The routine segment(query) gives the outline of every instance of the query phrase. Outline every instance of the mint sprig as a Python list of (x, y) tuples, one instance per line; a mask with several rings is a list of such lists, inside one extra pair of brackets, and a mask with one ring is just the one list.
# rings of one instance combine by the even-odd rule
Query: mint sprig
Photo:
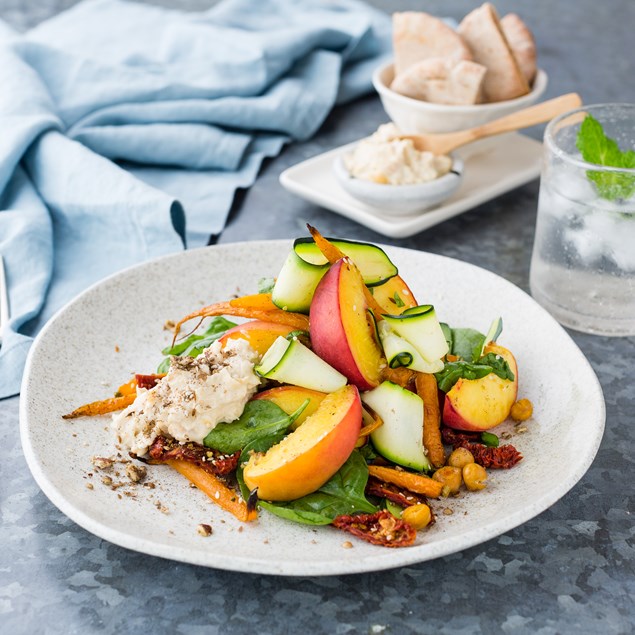
[[(616, 141), (606, 136), (602, 126), (592, 115), (587, 115), (580, 126), (575, 144), (586, 162), (608, 167), (635, 169), (635, 150), (621, 151)], [(635, 175), (616, 172), (587, 170), (587, 176), (594, 184), (599, 195), (607, 200), (628, 199), (635, 193)]]

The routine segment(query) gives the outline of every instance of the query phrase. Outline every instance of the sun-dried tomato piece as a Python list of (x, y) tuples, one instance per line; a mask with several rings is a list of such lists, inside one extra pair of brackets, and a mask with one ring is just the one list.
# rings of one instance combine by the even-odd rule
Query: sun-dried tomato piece
[(369, 477), (365, 491), (366, 494), (389, 500), (403, 507), (407, 507), (412, 505), (424, 503), (427, 504), (428, 502), (425, 496), (410, 491), (393, 484), (381, 481), (373, 477)]
[(522, 460), (523, 456), (513, 445), (507, 444), (497, 447), (488, 447), (480, 442), (480, 433), (462, 432), (458, 432), (445, 426), (442, 430), (442, 435), (444, 443), (452, 445), (454, 449), (462, 447), (470, 451), (474, 457), (475, 462), (486, 468), (499, 469), (508, 469), (512, 467)]
[(371, 514), (342, 515), (335, 518), (332, 524), (337, 528), (348, 532), (372, 544), (393, 548), (410, 546), (414, 543), (417, 533), (415, 529), (404, 521), (396, 518), (385, 509)]
[(138, 388), (150, 389), (156, 386), (159, 380), (163, 378), (166, 374), (135, 374), (135, 380)]
[(499, 469), (508, 469), (512, 467), (522, 460), (522, 455), (513, 445), (509, 444), (497, 447), (488, 447), (478, 444), (468, 444), (467, 449), (473, 454), (475, 462), (486, 468)]
[(218, 451), (207, 448), (199, 444), (191, 442), (183, 444), (164, 436), (158, 435), (149, 449), (149, 456), (155, 461), (164, 462), (168, 460), (182, 460), (194, 463), (210, 473), (217, 475), (224, 475), (234, 471), (237, 467), (241, 451), (231, 454), (224, 454)]

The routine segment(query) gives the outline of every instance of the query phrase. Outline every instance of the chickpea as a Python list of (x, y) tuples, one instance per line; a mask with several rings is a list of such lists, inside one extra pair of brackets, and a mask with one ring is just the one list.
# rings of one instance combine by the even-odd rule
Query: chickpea
[(468, 490), (473, 491), (481, 490), (486, 487), (487, 473), (485, 469), (480, 465), (475, 463), (471, 463), (463, 466), (462, 473), (463, 479)]
[(447, 462), (449, 466), (463, 469), (462, 468), (466, 465), (470, 463), (474, 463), (474, 458), (472, 454), (469, 450), (465, 448), (459, 447), (452, 451), (449, 457)]
[(430, 507), (426, 504), (415, 504), (404, 509), (401, 518), (417, 530), (424, 528), (430, 524), (432, 517)]
[(515, 402), (512, 406), (510, 413), (512, 419), (517, 422), (524, 421), (528, 419), (532, 416), (533, 412), (533, 406), (532, 402), (528, 399), (522, 399)]
[(461, 469), (457, 467), (446, 466), (439, 469), (433, 474), (432, 478), (443, 484), (443, 488), (441, 494), (442, 496), (446, 497), (452, 494), (458, 493), (462, 483)]

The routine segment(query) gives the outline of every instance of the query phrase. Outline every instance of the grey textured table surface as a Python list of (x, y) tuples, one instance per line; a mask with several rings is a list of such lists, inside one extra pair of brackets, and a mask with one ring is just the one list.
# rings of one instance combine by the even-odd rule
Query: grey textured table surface
[[(635, 629), (634, 446), (635, 389), (631, 377), (634, 367), (635, 338), (611, 339), (571, 333), (600, 378), (606, 399), (607, 425), (603, 443), (591, 468), (575, 488), (549, 510), (515, 530), (469, 550), (428, 563), (375, 574), (322, 578), (280, 578), (232, 573), (169, 562), (122, 549), (85, 532), (59, 512), (36, 487), (22, 455), (18, 431), (18, 397), (0, 402), (1, 460), (0, 498), (2, 521), (0, 531), (0, 632), (5, 633), (237, 633), (513, 633), (630, 633)], [(536, 181), (411, 238), (393, 241), (284, 192), (277, 182), (281, 171), (292, 164), (369, 133), (386, 118), (376, 97), (370, 97), (334, 112), (313, 140), (290, 147), (266, 165), (254, 187), (238, 200), (227, 227), (217, 242), (297, 236), (308, 220), (327, 234), (393, 244), (450, 256), (490, 269), (526, 290), (538, 192)], [(635, 24), (634, 0), (539, 0), (527, 2), (497, 1), (500, 11), (520, 11), (537, 34), (541, 65), (551, 75), (547, 96), (576, 90), (587, 102), (634, 101), (632, 28)], [(0, 16), (23, 30), (73, 4), (74, 0), (0, 0)], [(388, 11), (415, 8), (460, 18), (475, 4), (466, 0), (417, 2), (385, 1), (374, 3)], [(203, 0), (180, 2), (184, 9), (203, 9), (211, 4)], [(540, 129), (529, 133), (539, 139)]]

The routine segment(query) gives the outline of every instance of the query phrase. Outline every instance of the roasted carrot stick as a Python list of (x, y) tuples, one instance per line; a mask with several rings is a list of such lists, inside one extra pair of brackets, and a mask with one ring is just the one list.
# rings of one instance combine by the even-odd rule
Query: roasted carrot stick
[(211, 500), (222, 508), (231, 513), (239, 520), (243, 522), (249, 522), (257, 519), (257, 514), (256, 510), (249, 510), (246, 504), (237, 493), (228, 487), (219, 479), (212, 474), (191, 462), (179, 460), (167, 460), (165, 463), (177, 471), (207, 495)]
[(166, 374), (136, 374), (134, 378), (119, 387), (116, 392), (114, 397), (89, 403), (81, 406), (70, 413), (62, 416), (65, 420), (84, 416), (93, 416), (102, 415), (120, 410), (135, 402), (138, 387), (149, 389), (153, 387)]
[(416, 373), (417, 372), (405, 367), (398, 367), (393, 369), (387, 366), (382, 370), (382, 380), (390, 381), (402, 387), (402, 388), (411, 389), (415, 380)]
[(394, 484), (398, 486), (423, 495), (433, 498), (437, 498), (440, 496), (443, 486), (440, 482), (434, 480), (426, 476), (382, 466), (370, 465), (369, 470), (370, 475), (375, 477), (382, 481)]
[(320, 251), (330, 264), (334, 264), (339, 260), (347, 256), (339, 248), (324, 237), (321, 234), (317, 229), (308, 224), (306, 225), (317, 246)]
[(63, 415), (63, 419), (71, 419), (86, 416), (93, 416), (105, 414), (123, 409), (134, 402), (136, 398), (136, 392), (123, 395), (119, 397), (114, 397), (99, 401), (92, 402), (79, 407), (70, 413)]
[(417, 372), (415, 382), (417, 394), (423, 399), (424, 409), (423, 434), (423, 443), (428, 455), (428, 457), (433, 466), (437, 468), (442, 467), (445, 463), (445, 451), (441, 440), (440, 421), (440, 412), (437, 383), (434, 375), (426, 373)]
[(119, 386), (116, 392), (116, 396), (132, 395), (136, 396), (137, 384), (136, 376), (128, 382)]
[(276, 308), (272, 309), (255, 308), (244, 306), (237, 306), (231, 303), (240, 303), (238, 298), (229, 302), (223, 302), (207, 306), (184, 317), (177, 323), (174, 329), (174, 341), (180, 330), (181, 325), (188, 321), (197, 317), (202, 318), (223, 315), (228, 315), (266, 321), (290, 326), (298, 330), (309, 330), (309, 318), (305, 315)]

